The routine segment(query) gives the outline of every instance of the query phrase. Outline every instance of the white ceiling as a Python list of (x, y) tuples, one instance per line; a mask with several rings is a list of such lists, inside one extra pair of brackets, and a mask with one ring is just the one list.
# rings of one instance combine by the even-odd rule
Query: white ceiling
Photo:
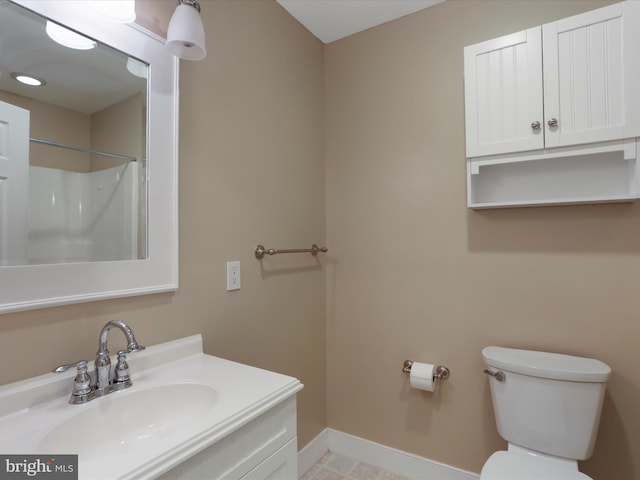
[(325, 44), (412, 13), (445, 1), (446, 0), (278, 0), (276, 1), (312, 33)]

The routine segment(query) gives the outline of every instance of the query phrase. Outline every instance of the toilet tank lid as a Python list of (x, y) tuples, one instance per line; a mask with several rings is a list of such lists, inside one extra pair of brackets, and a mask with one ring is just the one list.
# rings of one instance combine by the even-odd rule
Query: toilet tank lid
[(562, 354), (516, 349), (492, 346), (487, 346), (482, 351), (483, 358), (488, 366), (503, 369), (507, 371), (545, 378), (569, 381), (592, 382), (606, 382), (611, 372), (611, 368), (599, 360)]

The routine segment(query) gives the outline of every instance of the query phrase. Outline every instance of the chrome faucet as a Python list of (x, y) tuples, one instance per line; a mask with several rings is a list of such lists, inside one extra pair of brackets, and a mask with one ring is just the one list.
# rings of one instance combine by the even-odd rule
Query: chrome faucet
[[(130, 387), (132, 384), (125, 354), (145, 350), (144, 346), (138, 344), (130, 327), (124, 322), (120, 320), (111, 320), (104, 325), (99, 336), (99, 348), (94, 364), (95, 368), (93, 382), (88, 371), (88, 364), (85, 359), (72, 364), (60, 365), (52, 371), (58, 373), (73, 367), (77, 367), (77, 373), (74, 382), (74, 387), (68, 403), (77, 404), (85, 403), (95, 398)], [(113, 376), (111, 372), (111, 362), (107, 346), (108, 334), (113, 326), (122, 331), (127, 340), (127, 349), (118, 351), (118, 358)]]
[[(95, 383), (96, 389), (101, 390), (108, 388), (113, 384), (130, 383), (118, 389), (125, 388), (132, 384), (128, 375), (128, 366), (126, 363), (126, 353), (130, 353), (146, 349), (145, 347), (138, 344), (132, 330), (127, 324), (120, 320), (113, 320), (105, 324), (100, 333), (99, 340), (99, 349), (94, 363), (95, 367)], [(116, 367), (116, 371), (120, 371), (127, 370), (126, 379), (116, 376), (112, 382), (111, 377), (111, 363), (107, 346), (108, 335), (112, 327), (120, 329), (124, 334), (127, 340), (127, 350), (118, 352), (118, 362)]]

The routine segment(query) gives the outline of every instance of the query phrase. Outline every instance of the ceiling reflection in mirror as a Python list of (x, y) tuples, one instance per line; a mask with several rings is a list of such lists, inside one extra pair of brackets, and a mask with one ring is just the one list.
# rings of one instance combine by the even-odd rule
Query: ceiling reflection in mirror
[[(0, 0), (0, 265), (5, 266), (143, 259), (147, 257), (147, 195), (146, 186), (147, 64), (98, 42), (65, 29), (26, 9), (5, 0)], [(71, 40), (58, 39), (56, 30), (71, 36)], [(21, 75), (31, 84), (41, 82), (39, 86), (20, 83)]]

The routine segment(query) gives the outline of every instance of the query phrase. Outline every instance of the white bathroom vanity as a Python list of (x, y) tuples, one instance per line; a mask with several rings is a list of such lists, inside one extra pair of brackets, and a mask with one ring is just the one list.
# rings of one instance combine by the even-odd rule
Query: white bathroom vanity
[(62, 454), (77, 454), (79, 479), (105, 479), (197, 478), (206, 479), (297, 479), (296, 394), (304, 387), (297, 379), (204, 354), (200, 334), (150, 347), (141, 352), (131, 354), (128, 359), (133, 386), (77, 406), (69, 403), (75, 372), (43, 375), (0, 387), (0, 451), (4, 454), (36, 454), (45, 459)]

